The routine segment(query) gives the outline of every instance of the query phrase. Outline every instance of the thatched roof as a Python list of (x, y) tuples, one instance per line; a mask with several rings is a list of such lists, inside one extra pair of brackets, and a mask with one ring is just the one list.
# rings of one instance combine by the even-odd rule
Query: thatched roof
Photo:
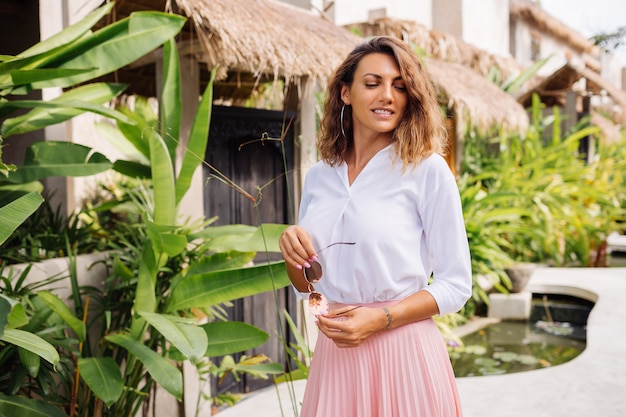
[(218, 77), (222, 79), (226, 78), (228, 72), (248, 73), (258, 77), (264, 74), (277, 79), (296, 80), (306, 77), (324, 84), (331, 73), (361, 39), (346, 29), (338, 26), (322, 17), (309, 11), (274, 0), (174, 0), (180, 11), (193, 21), (195, 32), (201, 43), (202, 52), (200, 59), (210, 66), (219, 65), (220, 73)]
[[(436, 89), (440, 102), (445, 103), (454, 114), (457, 121), (461, 126), (467, 126), (468, 124), (481, 130), (488, 130), (494, 127), (498, 127), (508, 131), (524, 131), (528, 126), (528, 116), (523, 107), (515, 99), (500, 88), (476, 72), (460, 64), (433, 59), (425, 59), (424, 63)], [(457, 129), (458, 133), (462, 135), (466, 132)]]
[[(259, 80), (270, 81), (283, 78), (288, 80), (306, 78), (324, 85), (334, 69), (362, 38), (314, 13), (274, 0), (168, 0), (164, 8), (187, 16), (191, 24), (184, 34), (186, 42), (181, 52), (192, 54), (210, 68), (217, 64), (221, 70), (214, 88), (217, 97), (246, 98)], [(376, 32), (363, 30), (367, 24), (360, 26), (364, 35), (406, 33), (404, 40), (425, 50), (431, 56), (449, 61), (455, 59), (458, 64), (429, 60), (427, 65), (441, 102), (447, 106), (463, 126), (471, 125), (483, 129), (499, 126), (509, 129), (524, 129), (528, 122), (525, 112), (518, 103), (496, 86), (464, 65), (471, 66), (486, 74), (491, 66), (496, 65), (503, 70), (503, 77), (519, 69), (513, 60), (489, 54), (444, 33), (428, 30), (414, 22), (394, 22), (387, 20), (378, 22)], [(139, 7), (153, 7), (164, 0), (127, 0), (118, 11), (121, 15)]]
[[(513, 19), (521, 19), (531, 26), (536, 28), (542, 32), (549, 34), (553, 37), (563, 42), (577, 52), (581, 54), (587, 54), (596, 55), (598, 52), (598, 47), (592, 42), (576, 31), (572, 29), (542, 9), (535, 3), (529, 0), (510, 0), (510, 14)], [(595, 7), (591, 4), (590, 7)]]
[(596, 72), (583, 66), (577, 66), (570, 62), (568, 62), (549, 76), (544, 78), (530, 88), (518, 97), (518, 101), (525, 106), (529, 106), (533, 94), (538, 94), (544, 103), (549, 106), (556, 105), (563, 106), (565, 103), (565, 97), (567, 92), (572, 90), (573, 84), (582, 78), (586, 78), (586, 85), (584, 91), (579, 91), (579, 93), (584, 94), (590, 93), (594, 95), (599, 95), (603, 90), (609, 95), (616, 105), (620, 107), (622, 112), (626, 111), (626, 93)]
[(436, 30), (432, 30), (423, 25), (413, 21), (387, 18), (383, 18), (373, 21), (347, 25), (348, 28), (355, 30), (364, 36), (388, 35), (396, 37), (422, 51), (426, 56), (440, 60), (458, 63), (470, 68), (486, 77), (494, 68), (498, 68), (503, 80), (512, 75), (522, 72), (524, 68), (511, 57), (493, 54), (472, 45), (450, 34)]

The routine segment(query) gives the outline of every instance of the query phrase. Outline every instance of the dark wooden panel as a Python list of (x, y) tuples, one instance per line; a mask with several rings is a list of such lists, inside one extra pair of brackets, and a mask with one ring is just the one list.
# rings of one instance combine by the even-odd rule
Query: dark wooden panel
[[(205, 158), (209, 164), (257, 199), (256, 204), (216, 178), (216, 172), (205, 166), (204, 173), (207, 180), (204, 196), (205, 213), (206, 217), (219, 216), (216, 225), (239, 224), (259, 225), (259, 216), (261, 223), (292, 223), (289, 207), (293, 193), (293, 132), (283, 133), (284, 112), (280, 112), (230, 107), (214, 107), (212, 113), (209, 141)], [(270, 339), (263, 346), (245, 353), (249, 355), (265, 354), (274, 361), (285, 364), (288, 359), (278, 335), (284, 333), (289, 341), (288, 325), (278, 315), (285, 309), (294, 313), (296, 303), (291, 288), (278, 290), (276, 295), (270, 292), (235, 301), (228, 311), (230, 320), (243, 321), (254, 325), (269, 333)], [(232, 378), (226, 379), (216, 391), (246, 392), (269, 385), (272, 381), (244, 377), (239, 383)], [(267, 261), (266, 254), (258, 254), (258, 262)], [(288, 174), (284, 173), (283, 144)], [(283, 137), (284, 143), (274, 140)], [(274, 255), (272, 259), (279, 259), (280, 255)]]

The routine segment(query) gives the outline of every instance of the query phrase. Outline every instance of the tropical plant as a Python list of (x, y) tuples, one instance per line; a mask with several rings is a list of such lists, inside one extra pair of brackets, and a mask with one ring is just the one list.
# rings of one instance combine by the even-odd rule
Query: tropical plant
[[(624, 192), (622, 172), (624, 160), (606, 152), (588, 164), (578, 151), (581, 138), (598, 134), (597, 128), (590, 126), (588, 118), (582, 120), (567, 133), (560, 130), (561, 117), (556, 107), (552, 117), (543, 117), (541, 104), (536, 96), (533, 101), (531, 126), (525, 135), (502, 136), (493, 141), (475, 141), (467, 147), (463, 170), (465, 174), (460, 182), (475, 272), (498, 271), (510, 261), (525, 261), (561, 265), (591, 265), (590, 255), (616, 226), (616, 221), (624, 216), (620, 202)], [(490, 253), (481, 255), (487, 249)], [(485, 262), (481, 267), (477, 262)]]
[[(15, 379), (14, 389), (0, 397), (0, 414), (17, 415), (27, 406), (36, 415), (84, 415), (134, 415), (140, 410), (157, 384), (180, 400), (183, 390), (180, 365), (187, 360), (200, 369), (207, 366), (209, 357), (239, 352), (259, 345), (268, 337), (263, 332), (243, 323), (211, 321), (220, 311), (215, 307), (234, 299), (283, 287), (289, 282), (281, 262), (249, 266), (257, 251), (278, 252), (277, 236), (286, 226), (268, 224), (258, 227), (239, 225), (211, 227), (210, 220), (181, 225), (178, 211), (182, 199), (189, 189), (192, 174), (201, 163), (206, 145), (212, 100), (212, 79), (202, 96), (188, 143), (185, 147), (179, 139), (180, 113), (180, 71), (175, 43), (170, 39), (164, 46), (164, 87), (158, 122), (129, 111), (104, 110), (72, 99), (60, 104), (29, 103), (34, 108), (27, 118), (8, 119), (2, 127), (4, 135), (44, 125), (33, 122), (44, 117), (35, 111), (46, 106), (57, 123), (83, 110), (96, 111), (115, 119), (128, 141), (148, 161), (117, 161), (113, 165), (103, 156), (79, 145), (50, 142), (32, 145), (32, 159), (26, 158), (26, 164), (8, 175), (8, 181), (23, 183), (50, 175), (73, 175), (81, 169), (92, 174), (111, 167), (128, 175), (151, 178), (151, 187), (133, 195), (141, 221), (136, 227), (133, 241), (118, 244), (122, 252), (112, 259), (112, 273), (103, 292), (81, 288), (78, 277), (69, 270), (72, 290), (71, 307), (51, 292), (37, 291), (25, 298), (0, 297), (0, 337), (3, 358), (15, 358), (18, 352), (21, 367), (12, 368), (2, 377)], [(95, 34), (70, 30), (74, 36), (69, 45), (50, 50), (40, 46), (32, 47), (34, 56), (54, 55), (42, 64), (53, 62), (62, 70), (52, 71), (58, 78), (45, 75), (51, 72), (24, 67), (23, 76), (42, 77), (44, 81), (31, 81), (32, 88), (60, 83), (58, 73), (76, 82), (86, 81), (84, 71), (94, 76), (102, 74), (73, 68), (94, 68), (84, 64), (84, 58), (67, 59), (78, 45), (82, 56), (101, 56), (93, 52), (105, 35), (127, 37), (129, 28), (141, 28), (146, 22), (135, 14), (136, 24), (115, 22), (116, 29), (103, 29)], [(215, 375), (244, 372), (260, 375), (282, 372), (280, 364), (265, 364), (265, 358), (243, 358), (238, 362), (223, 362), (210, 372)], [(41, 356), (55, 367), (70, 357), (72, 372), (59, 374), (66, 384), (54, 386), (48, 381), (34, 383), (23, 374), (25, 369), (37, 378), (38, 373), (30, 361)], [(96, 310), (103, 337), (91, 336), (85, 329), (95, 327), (88, 314)], [(90, 164), (76, 164), (73, 159), (62, 159), (60, 173), (51, 162), (69, 155), (80, 156)], [(174, 171), (176, 150), (179, 146), (184, 156), (179, 170)], [(55, 330), (39, 336), (33, 332), (43, 324)], [(71, 334), (65, 338), (45, 340), (49, 335), (58, 332)], [(71, 114), (54, 111), (63, 106), (72, 108)], [(168, 16), (151, 12), (147, 14), (165, 21)], [(53, 404), (49, 393), (56, 388), (55, 395)], [(36, 355), (22, 356), (23, 350)]]
[[(159, 46), (179, 32), (186, 20), (181, 16), (156, 12), (138, 12), (92, 33), (91, 28), (109, 12), (115, 3), (111, 2), (95, 11), (79, 22), (15, 56), (0, 56), (0, 118), (5, 118), (0, 129), (0, 145), (3, 139), (16, 134), (30, 132), (51, 125), (63, 122), (83, 112), (92, 112), (132, 123), (122, 114), (103, 105), (124, 90), (124, 85), (109, 83), (85, 83), (127, 65)], [(0, 225), (0, 245), (4, 242), (19, 225), (36, 210), (43, 200), (40, 194), (42, 187), (35, 180), (53, 175), (90, 175), (110, 168), (102, 155), (97, 153), (90, 155), (85, 153), (86, 149), (76, 144), (61, 142), (34, 145), (26, 154), (24, 166), (17, 172), (15, 167), (2, 163), (2, 147), (0, 146), (0, 174), (6, 177), (4, 183), (0, 183), (0, 217), (4, 220)], [(19, 100), (20, 95), (48, 87), (72, 88), (52, 100)], [(16, 111), (22, 109), (33, 109), (22, 115), (9, 117)], [(38, 158), (45, 156), (57, 164), (49, 166)], [(66, 170), (59, 173), (59, 165)]]

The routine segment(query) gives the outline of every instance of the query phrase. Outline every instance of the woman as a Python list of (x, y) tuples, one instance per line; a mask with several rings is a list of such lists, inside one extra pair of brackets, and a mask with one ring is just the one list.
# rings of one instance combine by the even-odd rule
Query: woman
[(281, 236), (279, 243), (292, 284), (300, 292), (317, 296), (317, 290), (328, 299), (330, 311), (317, 315), (318, 336), (303, 401), (301, 417), (400, 417), (423, 416), (442, 417), (462, 415), (454, 377), (443, 339), (432, 319), (434, 315), (458, 311), (471, 294), (470, 256), (456, 181), (442, 156), (446, 139), (444, 124), (432, 85), (417, 57), (400, 41), (387, 37), (375, 37), (357, 46), (337, 69), (328, 87), (318, 145), (321, 161), (310, 169), (305, 180), (298, 225), (289, 227)]

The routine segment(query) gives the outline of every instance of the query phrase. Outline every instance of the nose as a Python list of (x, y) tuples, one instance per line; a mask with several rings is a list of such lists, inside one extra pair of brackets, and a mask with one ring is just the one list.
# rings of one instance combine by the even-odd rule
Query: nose
[(389, 101), (393, 100), (393, 85), (390, 83), (384, 83), (382, 86), (381, 96), (381, 100), (385, 101)]

